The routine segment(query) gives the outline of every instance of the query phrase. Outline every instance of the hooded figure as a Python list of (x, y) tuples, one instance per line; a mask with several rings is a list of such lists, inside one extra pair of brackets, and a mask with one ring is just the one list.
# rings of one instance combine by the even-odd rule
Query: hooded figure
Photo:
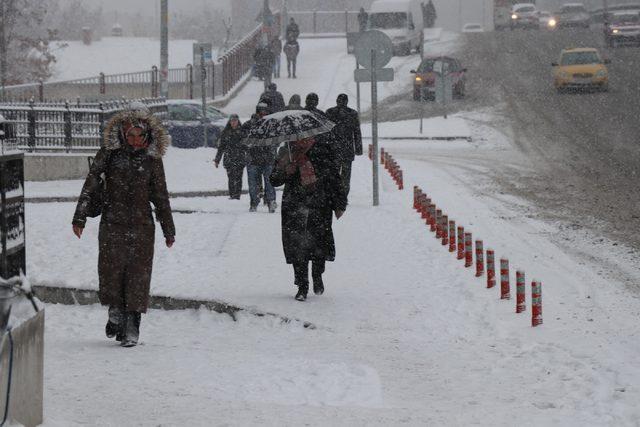
[(303, 110), (303, 108), (301, 105), (301, 99), (300, 95), (296, 94), (292, 95), (287, 106), (286, 110)]
[(282, 111), (286, 108), (284, 101), (283, 95), (277, 90), (277, 85), (274, 83), (270, 83), (267, 88), (267, 89), (261, 96), (259, 102), (262, 103), (266, 103), (269, 107), (270, 113), (274, 113), (277, 112)]
[(247, 162), (247, 152), (246, 147), (243, 142), (244, 140), (244, 133), (241, 127), (241, 123), (237, 114), (232, 114), (227, 124), (221, 134), (220, 141), (214, 162), (217, 169), (224, 155), (223, 165), (226, 170), (228, 178), (229, 198), (239, 200), (241, 196), (242, 188), (242, 178), (245, 166)]
[(360, 125), (358, 112), (348, 107), (348, 96), (345, 94), (340, 94), (337, 98), (337, 103), (336, 107), (328, 109), (326, 113), (328, 118), (336, 124), (332, 132), (335, 139), (339, 153), (339, 159), (341, 167), (341, 176), (347, 197), (350, 191), (350, 183), (352, 163), (356, 155), (362, 155), (363, 151)]
[(347, 198), (340, 180), (339, 170), (334, 151), (330, 143), (322, 142), (315, 137), (288, 143), (279, 151), (270, 181), (275, 186), (284, 185), (281, 210), (282, 220), (282, 241), (286, 262), (293, 265), (295, 285), (299, 287), (295, 298), (299, 301), (306, 301), (309, 285), (308, 273), (310, 260), (312, 264), (312, 273), (314, 294), (321, 295), (324, 291), (324, 284), (322, 278), (326, 261), (334, 261), (336, 252), (332, 226), (332, 216), (334, 212), (338, 220), (347, 208)]
[(99, 284), (99, 296), (101, 304), (109, 307), (109, 318), (106, 328), (108, 338), (116, 337), (124, 348), (137, 345), (141, 314), (147, 311), (154, 250), (155, 228), (151, 205), (155, 207), (156, 219), (160, 222), (167, 247), (171, 247), (175, 240), (175, 231), (166, 183), (162, 158), (169, 143), (168, 135), (158, 119), (145, 108), (130, 109), (117, 114), (106, 124), (102, 146), (96, 155), (81, 192), (72, 223), (74, 232), (79, 239), (83, 231), (92, 201), (102, 195), (101, 221), (99, 228), (99, 257), (98, 262)]

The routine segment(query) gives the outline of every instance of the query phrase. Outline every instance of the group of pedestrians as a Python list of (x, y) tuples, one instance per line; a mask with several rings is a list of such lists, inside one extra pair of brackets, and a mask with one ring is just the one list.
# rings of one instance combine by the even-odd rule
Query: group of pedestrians
[[(348, 107), (347, 94), (338, 95), (337, 105), (324, 112), (318, 108), (319, 98), (315, 93), (307, 94), (303, 108), (299, 94), (292, 95), (287, 106), (273, 83), (261, 96), (254, 115), (244, 125), (236, 114), (231, 115), (221, 137), (215, 160), (216, 168), (221, 162), (227, 171), (230, 199), (241, 199), (243, 169), (247, 166), (250, 200), (250, 211), (255, 212), (259, 203), (259, 188), (263, 185), (265, 199), (271, 213), (277, 211), (275, 187), (284, 186), (281, 211), (282, 243), (286, 262), (292, 265), (297, 301), (306, 301), (309, 289), (309, 266), (310, 262), (314, 294), (321, 295), (324, 291), (323, 275), (326, 261), (335, 261), (335, 242), (332, 229), (333, 216), (339, 219), (347, 209), (351, 166), (354, 156), (363, 154), (358, 114)], [(100, 216), (98, 273), (100, 302), (108, 308), (108, 319), (105, 327), (106, 337), (117, 339), (124, 348), (138, 344), (141, 315), (147, 311), (154, 251), (155, 227), (151, 205), (155, 206), (155, 218), (160, 222), (166, 246), (170, 248), (174, 245), (176, 232), (171, 211), (162, 158), (169, 143), (168, 135), (161, 123), (142, 103), (132, 103), (128, 110), (116, 114), (105, 127), (104, 139), (84, 183), (72, 221), (73, 233), (81, 239), (88, 217)], [(305, 121), (318, 122), (321, 132), (295, 134), (281, 146), (270, 144), (250, 144), (250, 135), (270, 118), (266, 115), (288, 110), (290, 116), (306, 116)]]
[(284, 45), (279, 35), (275, 35), (267, 44), (259, 44), (256, 48), (253, 55), (254, 63), (254, 75), (260, 80), (267, 81), (267, 86), (272, 78), (280, 78), (281, 72), (281, 59), (283, 52), (287, 62), (287, 78), (296, 78), (297, 58), (300, 52), (300, 46), (298, 42), (300, 31), (298, 25), (292, 17), (285, 31), (285, 41)]

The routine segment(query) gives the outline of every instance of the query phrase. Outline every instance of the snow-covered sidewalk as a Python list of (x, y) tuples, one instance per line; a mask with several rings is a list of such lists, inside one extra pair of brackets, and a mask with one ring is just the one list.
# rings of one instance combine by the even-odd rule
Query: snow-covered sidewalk
[[(201, 311), (151, 312), (143, 318), (142, 345), (127, 351), (102, 337), (106, 311), (100, 307), (47, 306), (45, 415), (48, 425), (212, 425), (426, 425), (632, 425), (639, 417), (640, 373), (634, 360), (640, 349), (637, 319), (640, 303), (633, 291), (601, 274), (601, 265), (584, 262), (589, 252), (609, 253), (608, 263), (624, 262), (624, 249), (604, 243), (594, 248), (588, 237), (535, 220), (535, 207), (496, 191), (491, 180), (489, 162), (499, 161), (505, 167), (527, 169), (526, 160), (514, 155), (505, 136), (483, 124), (482, 114), (468, 114), (464, 119), (473, 135), (473, 141), (434, 142), (398, 141), (383, 144), (403, 166), (407, 190), (400, 192), (383, 171), (381, 206), (371, 207), (370, 161), (359, 157), (354, 165), (350, 205), (345, 216), (335, 223), (337, 261), (327, 265), (325, 295), (300, 303), (293, 300), (292, 269), (284, 263), (280, 240), (280, 214), (249, 213), (246, 196), (239, 202), (220, 198), (172, 200), (173, 207), (198, 213), (176, 214), (177, 244), (169, 251), (157, 242), (152, 293), (193, 298), (212, 298), (315, 322), (317, 331), (244, 315), (235, 323), (227, 316)], [(432, 237), (411, 207), (411, 185), (420, 185), (449, 215), (511, 261), (512, 270), (525, 269), (528, 285), (534, 276), (543, 282), (544, 326), (530, 328), (530, 311), (515, 315), (515, 301), (500, 301), (497, 288), (490, 290)], [(96, 288), (97, 223), (90, 223), (81, 241), (74, 238), (69, 225), (74, 206), (70, 203), (27, 204), (28, 271), (32, 282)], [(563, 238), (569, 238), (574, 252), (568, 252)]]

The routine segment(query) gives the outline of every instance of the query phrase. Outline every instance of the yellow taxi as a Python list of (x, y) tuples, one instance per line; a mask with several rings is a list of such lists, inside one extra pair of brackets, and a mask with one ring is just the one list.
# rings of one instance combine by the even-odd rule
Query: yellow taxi
[(560, 56), (559, 63), (552, 63), (554, 79), (554, 85), (557, 91), (561, 92), (567, 89), (583, 89), (594, 88), (603, 91), (608, 91), (608, 70), (605, 64), (611, 63), (609, 59), (603, 60), (596, 48), (572, 48), (562, 50)]

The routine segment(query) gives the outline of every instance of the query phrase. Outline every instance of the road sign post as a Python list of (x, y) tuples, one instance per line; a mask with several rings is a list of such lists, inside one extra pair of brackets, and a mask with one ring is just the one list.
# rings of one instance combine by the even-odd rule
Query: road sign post
[[(373, 187), (373, 206), (379, 206), (379, 181), (378, 130), (377, 123), (378, 119), (377, 100), (377, 84), (378, 80), (385, 81), (393, 81), (393, 69), (389, 68), (383, 68), (391, 59), (393, 52), (393, 46), (391, 40), (383, 32), (373, 30), (365, 32), (359, 37), (354, 49), (354, 51), (357, 61), (357, 66), (354, 72), (354, 78), (357, 83), (364, 82), (371, 82), (372, 137), (373, 159), (372, 177)], [(361, 70), (359, 66), (365, 67)]]
[(203, 139), (203, 147), (207, 147), (207, 120), (206, 89), (206, 75), (205, 58), (205, 54), (204, 47), (200, 46), (200, 57), (201, 79), (201, 91), (202, 107)]

